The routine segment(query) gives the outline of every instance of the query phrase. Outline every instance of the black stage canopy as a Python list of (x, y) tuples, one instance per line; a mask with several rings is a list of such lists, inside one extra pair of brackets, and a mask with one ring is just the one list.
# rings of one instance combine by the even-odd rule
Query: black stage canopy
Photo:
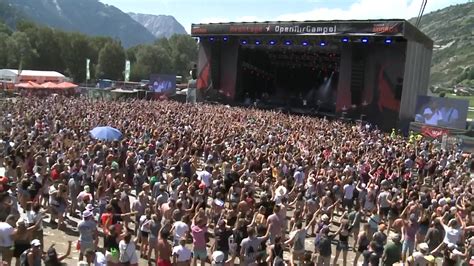
[(284, 22), (280, 21), (272, 22), (213, 23), (207, 24), (192, 24), (191, 34), (195, 37), (228, 36), (240, 36), (245, 35), (266, 36), (295, 36), (299, 35), (336, 36), (381, 36), (385, 37), (389, 36), (400, 37), (423, 44), (427, 48), (432, 49), (433, 45), (433, 41), (406, 20), (398, 19), (392, 19), (390, 20), (343, 20), (321, 21)]

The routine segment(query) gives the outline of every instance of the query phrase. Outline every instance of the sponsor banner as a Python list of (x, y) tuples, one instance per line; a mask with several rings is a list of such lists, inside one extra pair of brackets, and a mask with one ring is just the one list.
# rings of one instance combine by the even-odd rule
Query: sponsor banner
[(87, 58), (86, 61), (86, 80), (90, 80), (90, 59)]
[(403, 26), (404, 22), (400, 21), (362, 22), (326, 21), (319, 22), (297, 22), (267, 23), (235, 23), (213, 24), (193, 24), (191, 32), (193, 36), (219, 35), (314, 35), (337, 34), (348, 34), (355, 33), (375, 35), (394, 35), (403, 33)]
[(123, 79), (127, 82), (129, 81), (130, 75), (130, 61), (128, 60), (126, 60), (125, 65), (125, 73), (124, 71), (125, 75), (124, 74), (125, 78), (124, 76), (125, 79)]
[(444, 135), (449, 135), (449, 133), (450, 133), (448, 129), (442, 128), (434, 127), (423, 125), (421, 128), (421, 134), (426, 137), (437, 138), (439, 138), (443, 136)]

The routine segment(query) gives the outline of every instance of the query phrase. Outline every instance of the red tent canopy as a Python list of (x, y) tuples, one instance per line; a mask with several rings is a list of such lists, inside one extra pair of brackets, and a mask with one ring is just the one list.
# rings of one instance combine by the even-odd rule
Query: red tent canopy
[(75, 88), (79, 86), (73, 83), (67, 82), (63, 82), (58, 84), (57, 83), (57, 88), (67, 89), (70, 88)]
[(47, 82), (45, 83), (44, 83), (40, 85), (42, 87), (40, 88), (54, 89), (58, 88), (58, 84), (51, 82)]
[(16, 84), (15, 87), (20, 88), (29, 88), (27, 89), (36, 88), (41, 88), (41, 85), (38, 84), (34, 82), (30, 81), (28, 81), (28, 82)]

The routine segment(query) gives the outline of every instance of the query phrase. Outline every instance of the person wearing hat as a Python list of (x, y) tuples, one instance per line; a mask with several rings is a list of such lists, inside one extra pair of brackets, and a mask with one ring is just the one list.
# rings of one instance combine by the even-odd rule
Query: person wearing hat
[(79, 208), (80, 211), (84, 211), (86, 206), (91, 202), (93, 197), (92, 196), (91, 192), (90, 187), (89, 185), (85, 185), (83, 191), (80, 192), (77, 197), (77, 201)]
[(398, 234), (396, 234), (392, 236), (391, 241), (388, 241), (384, 248), (382, 258), (382, 265), (385, 266), (391, 266), (399, 262), (402, 258), (402, 251), (401, 236)]
[(93, 215), (93, 211), (85, 210), (82, 215), (84, 219), (78, 224), (77, 228), (79, 232), (79, 243), (80, 249), (79, 260), (82, 260), (86, 250), (89, 249), (95, 250), (96, 248), (94, 242), (98, 235), (97, 224), (94, 220)]
[[(403, 223), (402, 228), (403, 236), (402, 259), (403, 262), (405, 262), (407, 257), (411, 255), (412, 255), (413, 252), (415, 247), (416, 235), (418, 231), (419, 227), (419, 222), (417, 217), (415, 213), (411, 213), (408, 217), (408, 221), (405, 219), (403, 219)], [(409, 204), (402, 213), (401, 217), (407, 217), (404, 215), (410, 206)]]
[(41, 266), (42, 264), (42, 259), (41, 242), (37, 239), (35, 239), (30, 242), (31, 247), (22, 253), (20, 257), (20, 262), (22, 265), (37, 266)]
[(418, 251), (415, 251), (412, 256), (410, 256), (407, 260), (408, 264), (410, 265), (429, 266), (434, 266), (435, 264), (435, 257), (429, 254), (429, 247), (427, 243), (420, 243), (418, 246)]

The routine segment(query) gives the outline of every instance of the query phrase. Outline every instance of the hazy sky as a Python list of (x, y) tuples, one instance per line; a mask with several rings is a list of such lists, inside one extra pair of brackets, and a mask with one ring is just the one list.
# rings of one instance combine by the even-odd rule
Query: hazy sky
[[(192, 23), (224, 22), (233, 21), (237, 22), (246, 21), (291, 20), (318, 20), (341, 19), (367, 19), (390, 18), (409, 18), (417, 16), (423, 0), (301, 0), (99, 0), (103, 3), (113, 5), (125, 12), (172, 15), (189, 31)], [(428, 0), (425, 13), (443, 8), (450, 5), (467, 2), (467, 0)]]

